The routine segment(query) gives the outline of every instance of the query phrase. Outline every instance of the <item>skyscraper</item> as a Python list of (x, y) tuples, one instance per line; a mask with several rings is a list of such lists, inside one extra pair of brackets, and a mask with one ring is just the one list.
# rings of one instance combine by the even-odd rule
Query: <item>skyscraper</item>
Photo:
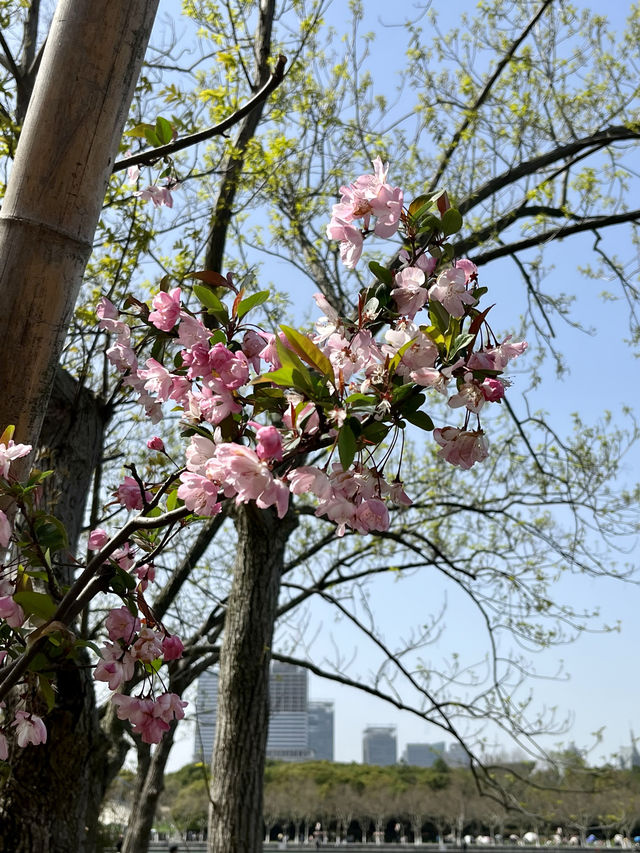
[(270, 715), (266, 754), (268, 758), (286, 761), (301, 761), (310, 759), (308, 727), (308, 671), (302, 667), (274, 661), (271, 666), (270, 679)]
[[(286, 761), (303, 761), (314, 757), (309, 745), (308, 672), (304, 668), (284, 663), (272, 662), (270, 674), (270, 713), (266, 757)], [(218, 674), (210, 669), (199, 677), (196, 704), (196, 730), (193, 761), (210, 761), (213, 750), (217, 714)], [(331, 730), (331, 743), (334, 734)]]
[(396, 729), (392, 726), (370, 726), (365, 729), (363, 735), (363, 763), (382, 766), (395, 764), (397, 760), (397, 746)]
[(320, 760), (334, 761), (334, 703), (327, 701), (310, 701), (308, 707), (309, 745), (313, 758)]
[(217, 716), (218, 690), (218, 674), (213, 670), (207, 670), (199, 676), (195, 708), (196, 714), (196, 723), (193, 762), (202, 761), (209, 763), (212, 755), (214, 742)]

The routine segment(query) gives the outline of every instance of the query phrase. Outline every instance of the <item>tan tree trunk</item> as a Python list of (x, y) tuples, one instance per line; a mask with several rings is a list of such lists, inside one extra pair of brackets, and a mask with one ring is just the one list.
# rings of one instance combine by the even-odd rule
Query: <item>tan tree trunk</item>
[[(37, 444), (60, 353), (89, 254), (105, 191), (157, 8), (158, 0), (131, 0), (125, 4), (108, 0), (59, 0), (20, 139), (0, 217), (0, 388), (0, 425), (16, 424), (16, 441)], [(14, 764), (12, 777), (2, 790), (0, 850), (15, 853), (80, 853), (94, 849), (95, 818), (102, 790), (107, 750), (99, 731), (89, 670), (70, 664), (58, 676), (58, 701), (48, 721), (53, 744), (26, 750)], [(65, 511), (78, 517), (79, 505), (74, 498)]]
[(220, 673), (216, 739), (212, 760), (212, 782), (208, 848), (211, 853), (262, 853), (262, 797), (265, 753), (268, 729), (269, 667), (274, 624), (286, 543), (295, 525), (293, 513), (279, 521), (272, 510), (259, 510), (252, 502), (238, 507), (235, 520), (238, 539), (233, 581), (226, 612), (224, 637), (220, 657)]
[(131, 0), (125, 3), (109, 0), (59, 0), (20, 138), (0, 216), (0, 359), (0, 429), (9, 422), (17, 425), (15, 440), (36, 445), (55, 370), (89, 255), (108, 181), (157, 8), (158, 0)]

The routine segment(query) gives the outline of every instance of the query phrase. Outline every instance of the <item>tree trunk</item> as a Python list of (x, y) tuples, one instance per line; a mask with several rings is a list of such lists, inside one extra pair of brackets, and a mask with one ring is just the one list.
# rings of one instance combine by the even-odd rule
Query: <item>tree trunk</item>
[(0, 364), (0, 429), (11, 422), (16, 425), (15, 440), (36, 445), (61, 349), (89, 255), (104, 195), (157, 8), (158, 0), (132, 0), (128, 3), (94, 0), (90, 3), (61, 0), (57, 6), (16, 153), (0, 215), (0, 338), (2, 345)]
[[(57, 682), (60, 688), (55, 707), (46, 719), (50, 738), (47, 744), (20, 750), (14, 743), (10, 760), (11, 772), (2, 788), (2, 802), (0, 814), (0, 852), (12, 853), (93, 853), (97, 823), (97, 811), (102, 796), (103, 770), (101, 760), (106, 752), (96, 713), (91, 672), (71, 662), (59, 672)], [(88, 815), (95, 817), (92, 827), (84, 825)]]
[(139, 771), (139, 790), (136, 794), (123, 845), (123, 853), (146, 853), (155, 816), (159, 797), (164, 787), (164, 773), (169, 754), (174, 741), (176, 726), (175, 720), (152, 754), (147, 766), (143, 761)]
[(224, 636), (220, 657), (219, 699), (216, 738), (212, 761), (212, 783), (208, 850), (212, 853), (262, 853), (262, 802), (265, 753), (268, 729), (269, 665), (274, 624), (286, 543), (296, 523), (291, 512), (280, 522), (272, 510), (259, 510), (252, 502), (238, 507), (235, 518), (238, 538), (233, 582), (227, 605)]
[[(111, 775), (106, 766), (112, 760), (111, 745), (99, 725), (89, 656), (81, 649), (76, 660), (68, 660), (55, 680), (56, 703), (53, 712), (47, 716), (48, 741), (37, 748), (15, 749), (11, 761), (12, 775), (7, 785), (0, 789), (0, 850), (59, 851), (93, 851), (101, 800)], [(43, 505), (64, 523), (69, 535), (69, 552), (75, 555), (92, 474), (100, 456), (106, 415), (99, 401), (64, 370), (58, 368), (42, 432), (38, 462), (41, 467), (54, 467), (54, 475), (44, 482)], [(56, 572), (60, 583), (67, 584), (71, 581), (70, 560), (65, 560), (66, 566)], [(40, 795), (25, 795), (34, 784)]]

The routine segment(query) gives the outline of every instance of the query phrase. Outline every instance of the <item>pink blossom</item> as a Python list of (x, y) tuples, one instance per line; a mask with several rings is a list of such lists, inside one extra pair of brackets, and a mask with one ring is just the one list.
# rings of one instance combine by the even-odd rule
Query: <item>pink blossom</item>
[(505, 386), (503, 382), (496, 378), (491, 377), (487, 377), (480, 386), (480, 389), (485, 399), (490, 402), (499, 402), (505, 395)]
[[(126, 476), (122, 484), (118, 487), (116, 495), (118, 501), (129, 510), (139, 510), (143, 508), (143, 497), (139, 483), (132, 477)], [(144, 498), (146, 502), (151, 501), (153, 496), (150, 491), (144, 491)]]
[(173, 375), (161, 364), (155, 358), (149, 358), (146, 363), (148, 369), (142, 369), (138, 370), (138, 375), (144, 382), (144, 388), (148, 391), (155, 394), (160, 403), (168, 400), (173, 390)]
[(7, 444), (0, 442), (0, 476), (6, 479), (9, 473), (10, 466), (11, 462), (23, 457), (27, 455), (31, 452), (32, 446), (23, 444), (15, 444), (11, 438)]
[(387, 491), (390, 498), (393, 503), (400, 506), (411, 506), (413, 502), (408, 496), (405, 491), (402, 482), (398, 481), (394, 481), (393, 483), (387, 486)]
[(159, 292), (154, 298), (152, 302), (152, 306), (155, 310), (150, 313), (148, 319), (154, 326), (162, 331), (168, 332), (172, 330), (180, 316), (181, 308), (180, 298), (181, 294), (180, 288), (176, 287), (167, 293), (163, 292)]
[(260, 360), (260, 354), (264, 348), (265, 344), (265, 335), (250, 328), (244, 335), (242, 345), (242, 349), (248, 361), (251, 365), (256, 373), (259, 373), (261, 369)]
[(112, 555), (112, 559), (116, 561), (120, 568), (124, 571), (128, 571), (133, 565), (135, 561), (134, 558), (134, 553), (129, 542), (126, 542), (123, 547), (115, 551)]
[(140, 587), (144, 592), (147, 588), (149, 583), (155, 581), (155, 568), (153, 565), (145, 563), (137, 567), (135, 571), (137, 576), (140, 581)]
[(464, 406), (467, 410), (477, 414), (482, 408), (486, 400), (486, 398), (481, 388), (475, 382), (465, 379), (465, 381), (461, 386), (457, 394), (453, 395), (448, 401), (448, 405), (453, 408)]
[(138, 362), (135, 351), (123, 340), (119, 340), (107, 349), (106, 355), (111, 362), (119, 371), (123, 373), (129, 370), (136, 370)]
[(373, 530), (384, 531), (388, 530), (389, 526), (389, 515), (388, 510), (384, 502), (377, 498), (370, 498), (361, 502), (356, 510), (354, 526), (356, 530), (362, 533), (367, 533)]
[(258, 506), (262, 508), (275, 505), (280, 518), (284, 517), (288, 504), (288, 489), (285, 484), (274, 479), (266, 463), (260, 460), (256, 452), (241, 445), (229, 443), (217, 446), (216, 456), (220, 472), (236, 493), (236, 503), (245, 503), (250, 500), (255, 500)]
[(111, 609), (106, 620), (106, 626), (109, 638), (114, 642), (122, 638), (127, 645), (132, 642), (133, 637), (140, 628), (140, 620), (132, 614), (126, 606), (122, 606), (118, 608)]
[(162, 655), (165, 662), (181, 658), (184, 651), (184, 647), (180, 638), (176, 635), (166, 635), (162, 642)]
[(465, 305), (474, 305), (477, 301), (466, 289), (466, 274), (462, 268), (450, 268), (442, 272), (438, 277), (435, 284), (431, 286), (428, 292), (429, 299), (440, 302), (452, 317), (460, 318), (465, 314)]
[(146, 627), (140, 630), (138, 637), (131, 649), (131, 653), (134, 658), (147, 663), (150, 663), (162, 656), (162, 641), (160, 635), (150, 628)]
[(47, 739), (47, 731), (43, 721), (39, 716), (19, 710), (17, 710), (12, 725), (16, 727), (17, 740), (18, 746), (25, 747), (30, 744), (37, 745), (46, 743)]
[(399, 313), (412, 319), (415, 315), (424, 305), (427, 299), (427, 291), (423, 286), (425, 282), (425, 273), (417, 267), (407, 267), (395, 275), (395, 286), (391, 293), (396, 303)]
[(352, 184), (340, 188), (341, 202), (333, 207), (332, 220), (326, 232), (330, 239), (342, 239), (329, 231), (339, 223), (347, 225), (355, 219), (363, 218), (363, 228), (369, 229), (371, 215), (377, 216), (378, 220), (374, 229), (378, 236), (391, 237), (397, 229), (402, 208), (403, 194), (401, 189), (389, 185), (386, 180), (389, 165), (384, 165), (378, 156), (373, 162), (374, 174), (369, 174), (358, 177)]
[(339, 248), (341, 260), (346, 268), (353, 269), (356, 265), (361, 256), (363, 247), (363, 236), (361, 231), (344, 220), (334, 217), (327, 227), (326, 231), (328, 239), (339, 241)]
[(206, 462), (215, 455), (216, 447), (213, 441), (203, 436), (195, 435), (190, 438), (190, 443), (186, 450), (186, 466), (189, 471), (197, 474), (204, 475)]
[(495, 348), (488, 351), (494, 356), (494, 365), (496, 370), (503, 370), (507, 365), (509, 361), (514, 359), (526, 351), (528, 345), (526, 341), (510, 343), (512, 336), (508, 336), (502, 343)]
[(282, 450), (282, 438), (277, 428), (273, 426), (262, 426), (257, 429), (257, 436), (258, 442), (256, 448), (257, 457), (261, 460), (272, 460), (281, 461), (283, 457)]
[(4, 619), (8, 625), (14, 628), (20, 627), (25, 622), (25, 615), (23, 610), (20, 605), (15, 602), (11, 596), (2, 596), (0, 599), (0, 619)]
[(106, 532), (101, 528), (95, 528), (90, 534), (88, 540), (88, 549), (93, 551), (101, 549), (108, 542), (109, 538)]
[(119, 312), (112, 302), (105, 297), (101, 297), (96, 308), (96, 314), (100, 321), (98, 325), (100, 329), (118, 333), (120, 332), (120, 327), (126, 325), (119, 320)]
[(0, 547), (7, 548), (9, 544), (12, 533), (11, 525), (4, 511), (0, 510)]
[(168, 730), (173, 719), (183, 719), (185, 703), (175, 694), (163, 694), (156, 700), (125, 696), (121, 694), (116, 694), (111, 698), (117, 709), (117, 716), (123, 720), (127, 719), (131, 722), (133, 732), (141, 735), (141, 739), (146, 743), (159, 743), (164, 733)]
[(155, 451), (162, 452), (166, 449), (165, 448), (162, 438), (155, 436), (146, 442), (148, 448)]
[(355, 518), (356, 508), (353, 501), (341, 495), (334, 495), (322, 501), (316, 510), (316, 516), (326, 515), (326, 517), (337, 524), (336, 531), (336, 536), (342, 537), (346, 531), (347, 526), (353, 527)]
[[(417, 267), (422, 270), (427, 278), (429, 278), (437, 266), (438, 259), (427, 254), (423, 253), (413, 260), (412, 265)], [(409, 264), (410, 256), (406, 249), (402, 249), (398, 254), (399, 260), (406, 264)]]
[(290, 489), (293, 494), (302, 494), (310, 492), (321, 498), (327, 497), (331, 492), (331, 484), (329, 478), (325, 472), (312, 466), (300, 466), (287, 475), (290, 485)]
[(456, 261), (456, 268), (462, 270), (465, 274), (466, 283), (467, 285), (471, 282), (477, 280), (478, 270), (477, 266), (473, 262), (466, 258), (461, 258)]
[(218, 486), (206, 477), (187, 471), (180, 474), (181, 484), (177, 493), (179, 498), (183, 500), (188, 510), (203, 516), (213, 516), (221, 511), (221, 505), (218, 501)]
[(236, 389), (247, 383), (249, 376), (249, 368), (247, 359), (245, 355), (242, 351), (235, 353), (232, 352), (222, 344), (218, 343), (209, 351), (209, 363), (211, 367), (220, 378), (226, 387), (230, 389)]
[(488, 444), (482, 430), (474, 431), (465, 431), (449, 426), (442, 428), (435, 429), (433, 433), (434, 438), (441, 447), (438, 454), (451, 464), (469, 470), (474, 464), (487, 458), (488, 454)]
[(159, 207), (164, 205), (170, 208), (173, 206), (173, 200), (169, 186), (161, 187), (154, 185), (149, 185), (145, 189), (135, 192), (133, 195), (140, 198), (144, 201), (152, 201), (155, 207)]
[(211, 335), (211, 331), (205, 327), (201, 321), (184, 311), (180, 311), (180, 324), (178, 330), (178, 341), (180, 345), (188, 349), (198, 344), (202, 344), (208, 348), (209, 339)]
[(242, 406), (237, 402), (232, 393), (221, 380), (213, 379), (207, 385), (203, 386), (202, 391), (188, 392), (188, 409), (189, 413), (205, 420), (214, 425), (220, 424), (229, 414), (242, 412)]
[(106, 682), (111, 690), (116, 690), (133, 677), (135, 670), (135, 660), (127, 650), (123, 650), (119, 644), (105, 643), (100, 652), (102, 659), (95, 668), (93, 674), (94, 680)]

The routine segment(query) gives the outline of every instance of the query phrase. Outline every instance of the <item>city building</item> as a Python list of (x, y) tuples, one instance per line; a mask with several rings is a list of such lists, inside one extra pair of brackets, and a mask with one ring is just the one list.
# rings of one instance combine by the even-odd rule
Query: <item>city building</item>
[(450, 743), (446, 752), (442, 756), (444, 760), (449, 767), (459, 767), (468, 766), (470, 759), (465, 749), (458, 742)]
[(196, 720), (193, 762), (201, 761), (210, 762), (213, 750), (217, 713), (218, 691), (218, 674), (213, 670), (207, 670), (199, 676), (195, 706)]
[(312, 756), (309, 746), (308, 707), (308, 672), (305, 668), (274, 661), (271, 666), (270, 679), (270, 710), (269, 727), (266, 754), (267, 758), (286, 761), (300, 761), (309, 760)]
[(314, 759), (330, 761), (334, 761), (334, 703), (329, 701), (310, 701), (308, 707), (308, 725), (309, 739), (308, 744)]
[(446, 746), (444, 742), (436, 743), (407, 743), (401, 757), (401, 761), (407, 765), (419, 767), (429, 767), (433, 766), (438, 758), (442, 758), (445, 753)]
[(363, 763), (382, 766), (395, 764), (397, 760), (397, 745), (396, 728), (392, 726), (369, 726), (364, 730), (363, 737)]
[[(305, 761), (314, 757), (314, 751), (309, 742), (310, 720), (308, 693), (308, 672), (305, 668), (273, 661), (270, 673), (270, 717), (266, 752), (267, 758), (286, 761)], [(213, 751), (217, 715), (218, 673), (210, 669), (199, 677), (196, 704), (196, 727), (193, 760), (209, 762)], [(331, 711), (330, 747), (332, 761), (333, 755), (333, 713)], [(327, 740), (327, 721), (325, 716), (324, 725), (325, 752)], [(316, 722), (315, 727), (320, 730), (322, 723)]]

